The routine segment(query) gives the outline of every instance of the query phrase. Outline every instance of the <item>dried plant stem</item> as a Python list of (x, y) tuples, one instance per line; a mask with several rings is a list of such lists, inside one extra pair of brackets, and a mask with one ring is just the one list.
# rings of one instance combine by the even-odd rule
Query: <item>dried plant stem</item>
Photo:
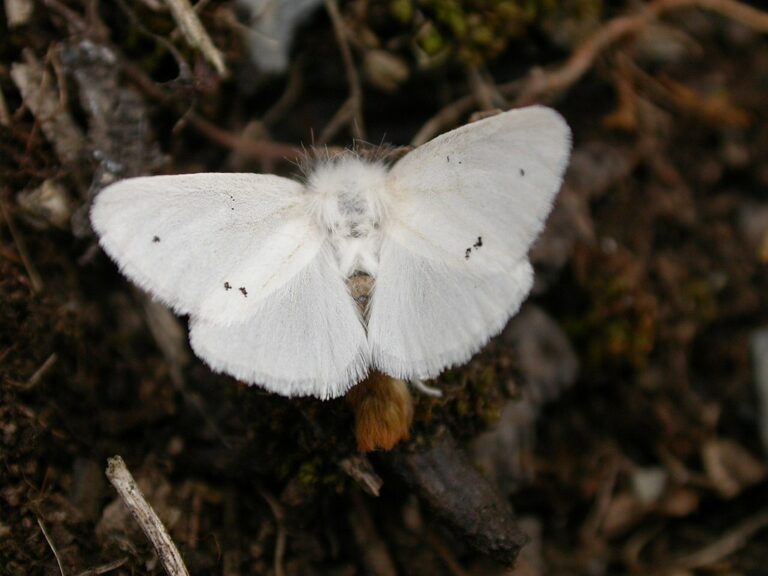
[(762, 510), (726, 532), (719, 538), (699, 550), (681, 558), (674, 562), (675, 566), (687, 571), (703, 568), (716, 563), (743, 547), (753, 536), (768, 526), (768, 510)]
[(535, 71), (520, 91), (515, 103), (520, 106), (547, 99), (551, 99), (562, 94), (579, 80), (592, 66), (598, 55), (608, 47), (629, 36), (636, 34), (667, 12), (689, 7), (697, 7), (714, 11), (763, 33), (768, 33), (768, 14), (734, 0), (655, 0), (637, 14), (615, 18), (604, 25), (578, 47), (567, 61), (557, 68), (547, 72)]
[(275, 576), (285, 576), (284, 560), (287, 541), (287, 533), (285, 523), (285, 514), (279, 502), (270, 494), (263, 490), (259, 492), (270, 508), (275, 519), (276, 525), (276, 537), (273, 566)]
[(358, 548), (360, 560), (365, 568), (365, 572), (373, 576), (397, 576), (397, 571), (386, 543), (379, 535), (375, 521), (367, 507), (364, 497), (357, 489), (350, 491), (348, 517), (353, 537)]
[(48, 534), (44, 524), (40, 518), (36, 519), (45, 539), (54, 555), (60, 572), (62, 576), (66, 576), (60, 557), (57, 550), (53, 544)]
[(225, 64), (223, 56), (213, 43), (210, 37), (203, 26), (197, 14), (190, 4), (188, 0), (165, 0), (182, 33), (190, 45), (198, 49), (203, 55), (214, 67), (221, 76), (226, 77), (229, 73)]
[(206, 136), (213, 142), (242, 154), (265, 160), (280, 160), (284, 159), (291, 160), (306, 155), (302, 148), (288, 144), (266, 140), (252, 140), (226, 131), (192, 112), (188, 117), (189, 124)]
[(323, 130), (318, 141), (318, 145), (322, 145), (330, 141), (345, 124), (351, 123), (351, 128), (354, 139), (365, 139), (365, 131), (362, 110), (362, 90), (359, 76), (356, 70), (348, 40), (346, 27), (340, 12), (337, 0), (325, 0), (326, 8), (332, 23), (337, 41), (344, 65), (349, 88), (349, 96)]
[(190, 576), (176, 546), (171, 539), (166, 529), (155, 512), (145, 499), (134, 479), (120, 456), (114, 456), (108, 460), (106, 475), (119, 494), (134, 518), (138, 523), (154, 547), (165, 570), (171, 576)]
[(0, 200), (0, 213), (5, 221), (17, 250), (17, 251), (29, 278), (32, 290), (37, 294), (41, 293), (44, 288), (44, 283), (41, 276), (34, 265), (30, 257), (22, 237), (17, 230), (10, 214), (6, 208), (4, 200)]
[(7, 106), (3, 92), (0, 89), (0, 125), (6, 126), (10, 126), (11, 118)]
[(121, 557), (121, 558), (105, 564), (80, 572), (77, 576), (97, 576), (108, 573), (117, 569), (124, 565), (128, 561), (128, 557)]
[[(536, 69), (525, 79), (497, 86), (502, 95), (514, 98), (513, 105), (517, 107), (554, 100), (563, 95), (589, 71), (597, 58), (603, 51), (620, 41), (638, 33), (665, 14), (679, 9), (695, 7), (715, 12), (761, 33), (768, 33), (768, 13), (744, 4), (736, 0), (656, 0), (646, 5), (639, 13), (617, 17), (607, 22), (581, 44), (564, 63), (550, 70)], [(456, 100), (442, 109), (425, 123), (410, 143), (417, 146), (429, 140), (447, 127), (457, 124), (476, 105), (476, 100), (472, 94)]]

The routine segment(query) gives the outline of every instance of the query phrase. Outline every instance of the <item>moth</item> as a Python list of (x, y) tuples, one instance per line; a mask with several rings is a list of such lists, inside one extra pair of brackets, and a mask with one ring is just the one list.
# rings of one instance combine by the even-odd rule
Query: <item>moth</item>
[[(571, 149), (571, 133), (564, 119), (552, 109), (536, 106), (509, 111), (454, 129), (407, 153), (392, 166), (350, 152), (314, 165), (303, 182), (267, 174), (210, 173), (132, 178), (112, 184), (97, 195), (90, 216), (103, 248), (127, 277), (180, 314), (190, 315), (190, 346), (212, 369), (285, 396), (313, 396), (324, 399), (342, 396), (373, 371), (401, 380), (416, 381), (433, 378), (449, 367), (465, 362), (503, 328), (530, 291), (534, 276), (527, 252), (542, 228), (561, 184)], [(350, 294), (350, 282), (363, 275), (373, 284), (363, 310)]]

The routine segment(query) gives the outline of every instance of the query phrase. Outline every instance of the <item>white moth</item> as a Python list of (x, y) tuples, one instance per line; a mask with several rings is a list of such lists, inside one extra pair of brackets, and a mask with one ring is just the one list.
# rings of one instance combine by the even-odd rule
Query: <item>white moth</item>
[[(190, 315), (190, 339), (193, 350), (214, 369), (286, 396), (310, 395), (325, 399), (340, 396), (374, 370), (405, 380), (432, 379), (448, 367), (465, 362), (503, 328), (532, 288), (533, 271), (526, 254), (540, 231), (560, 187), (570, 150), (570, 130), (561, 116), (549, 108), (531, 107), (503, 113), (453, 130), (412, 151), (391, 167), (350, 154), (316, 165), (304, 184), (274, 175), (215, 173), (130, 178), (107, 187), (96, 199), (90, 215), (101, 244), (128, 277), (178, 313)], [(364, 317), (348, 290), (347, 280), (362, 272), (373, 278), (373, 291)]]

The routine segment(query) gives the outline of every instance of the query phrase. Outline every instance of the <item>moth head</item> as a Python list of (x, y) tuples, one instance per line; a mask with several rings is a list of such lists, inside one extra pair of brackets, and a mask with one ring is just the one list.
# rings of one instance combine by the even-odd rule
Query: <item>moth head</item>
[(322, 223), (329, 229), (336, 229), (341, 223), (349, 221), (350, 217), (362, 217), (371, 222), (379, 222), (386, 210), (386, 183), (388, 168), (383, 162), (364, 159), (355, 152), (348, 151), (336, 157), (319, 161), (309, 170), (305, 187), (312, 200), (313, 211)]

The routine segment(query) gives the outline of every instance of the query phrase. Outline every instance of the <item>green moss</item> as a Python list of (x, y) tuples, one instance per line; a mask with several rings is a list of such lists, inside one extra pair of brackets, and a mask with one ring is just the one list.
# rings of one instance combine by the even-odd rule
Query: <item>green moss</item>
[(440, 32), (436, 28), (429, 26), (431, 27), (425, 27), (421, 34), (416, 39), (417, 45), (428, 55), (433, 56), (441, 52), (446, 46), (445, 42)]
[(693, 279), (684, 285), (683, 290), (683, 296), (686, 300), (688, 311), (694, 320), (705, 323), (714, 320), (718, 315), (718, 308), (716, 298), (711, 285), (706, 279)]
[(577, 281), (586, 298), (586, 305), (583, 310), (565, 321), (565, 327), (574, 340), (583, 346), (589, 362), (594, 369), (601, 369), (607, 366), (629, 366), (637, 368), (645, 366), (656, 342), (658, 306), (644, 276), (642, 267), (629, 252), (620, 251), (613, 255), (594, 254), (586, 269), (582, 271)]
[[(400, 24), (411, 26), (414, 33), (414, 42), (422, 51), (431, 56), (447, 50), (458, 60), (466, 64), (480, 64), (497, 56), (505, 50), (512, 39), (523, 36), (527, 27), (559, 8), (559, 3), (548, 0), (390, 0), (389, 11)], [(599, 0), (575, 0), (576, 5), (586, 2), (593, 3)]]
[[(429, 56), (446, 53), (464, 64), (479, 65), (490, 61), (505, 51), (512, 40), (524, 37), (530, 26), (540, 24), (549, 19), (566, 22), (577, 22), (594, 19), (595, 15), (602, 12), (603, 0), (451, 0), (387, 0), (388, 11), (399, 25), (410, 28), (412, 44)], [(374, 29), (377, 23), (371, 23)]]
[(305, 462), (299, 467), (298, 477), (301, 482), (302, 483), (310, 486), (315, 484), (320, 480), (319, 467), (319, 462), (315, 459)]
[(414, 6), (412, 0), (392, 0), (390, 7), (390, 11), (395, 19), (402, 23), (407, 23), (411, 22), (414, 16)]

